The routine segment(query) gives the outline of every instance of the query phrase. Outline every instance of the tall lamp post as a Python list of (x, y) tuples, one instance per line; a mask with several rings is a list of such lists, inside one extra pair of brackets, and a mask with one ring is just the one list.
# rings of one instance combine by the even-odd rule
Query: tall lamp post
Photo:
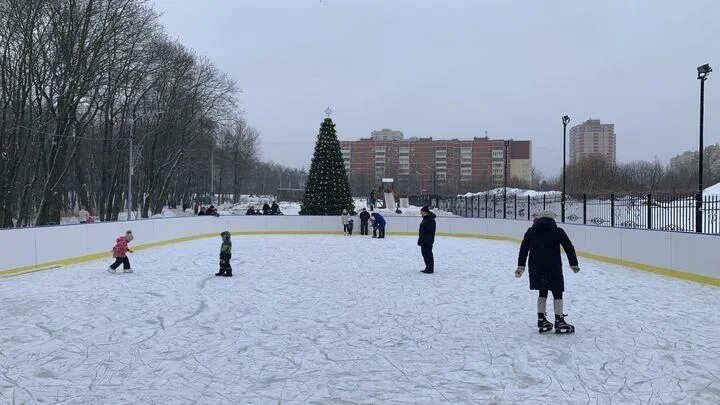
[(704, 115), (704, 84), (708, 74), (713, 71), (709, 64), (705, 64), (697, 68), (698, 76), (698, 80), (700, 80), (700, 110), (699, 133), (699, 144), (698, 161), (699, 165), (698, 178), (698, 191), (696, 195), (696, 232), (701, 233), (703, 230), (702, 223), (703, 217), (702, 213), (703, 197), (703, 174), (704, 142), (703, 137)]
[(507, 218), (506, 212), (507, 202), (507, 190), (508, 168), (508, 148), (510, 145), (511, 140), (504, 140), (504, 172), (503, 195), (503, 219)]
[(562, 117), (563, 131), (563, 159), (562, 182), (562, 186), (561, 209), (561, 222), (565, 223), (566, 205), (566, 129), (567, 125), (570, 121), (570, 117), (566, 115)]

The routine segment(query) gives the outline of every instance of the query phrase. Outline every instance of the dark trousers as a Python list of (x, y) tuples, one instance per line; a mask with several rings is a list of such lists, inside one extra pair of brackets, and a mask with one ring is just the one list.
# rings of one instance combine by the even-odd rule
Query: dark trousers
[(115, 258), (115, 262), (110, 266), (113, 270), (117, 269), (120, 265), (121, 264), (123, 264), (123, 269), (130, 269), (130, 263), (128, 258), (126, 257), (122, 257), (124, 258)]
[(220, 268), (219, 272), (222, 274), (232, 274), (232, 268), (230, 262), (230, 258), (228, 258), (223, 261), (222, 260), (220, 264)]
[(432, 250), (434, 245), (430, 244), (422, 244), (421, 247), (421, 251), (424, 261), (426, 268), (426, 270), (430, 271), (434, 271), (434, 258)]
[(368, 221), (361, 221), (361, 227), (360, 229), (361, 235), (367, 235), (369, 234), (368, 225)]
[(348, 225), (344, 224), (343, 227), (344, 233), (348, 233)]
[(385, 225), (378, 225), (373, 227), (373, 237), (381, 238), (385, 238)]

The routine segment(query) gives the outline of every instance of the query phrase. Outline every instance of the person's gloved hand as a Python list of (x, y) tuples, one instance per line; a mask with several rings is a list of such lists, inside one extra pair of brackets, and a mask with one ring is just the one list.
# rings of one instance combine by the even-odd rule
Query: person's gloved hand
[(571, 266), (571, 268), (573, 271), (573, 272), (577, 274), (580, 270), (580, 267), (578, 266)]
[(516, 278), (520, 278), (523, 274), (525, 270), (525, 267), (523, 266), (518, 266), (514, 274)]

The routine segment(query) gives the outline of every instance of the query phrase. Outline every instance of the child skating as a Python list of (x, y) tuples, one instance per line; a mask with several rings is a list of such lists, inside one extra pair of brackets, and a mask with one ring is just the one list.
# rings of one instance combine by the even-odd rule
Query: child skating
[[(525, 234), (521, 245), (515, 277), (520, 278), (524, 272), (529, 253), (529, 268), (530, 290), (540, 290), (537, 302), (538, 328), (540, 333), (547, 332), (555, 328), (555, 333), (574, 333), (576, 328), (565, 321), (563, 311), (563, 301), (564, 283), (560, 246), (565, 250), (571, 269), (576, 273), (580, 271), (576, 254), (574, 247), (564, 230), (558, 227), (554, 219), (556, 214), (546, 211), (535, 215), (536, 219), (534, 223)], [(546, 319), (546, 308), (548, 291), (552, 292), (554, 305), (555, 321), (554, 325)]]
[(130, 248), (129, 250), (128, 244), (135, 238), (129, 229), (124, 236), (121, 236), (116, 239), (116, 243), (112, 251), (115, 262), (106, 270), (111, 273), (116, 273), (118, 267), (122, 264), (124, 273), (132, 273), (133, 271), (131, 268), (129, 260), (127, 256), (127, 252), (134, 253)]
[(348, 236), (352, 236), (352, 234), (354, 227), (354, 221), (352, 218), (348, 220), (347, 230), (347, 234)]
[(222, 239), (222, 243), (220, 251), (220, 260), (219, 264), (220, 268), (219, 272), (215, 274), (215, 276), (232, 277), (232, 269), (230, 264), (231, 256), (232, 245), (231, 238), (231, 234), (227, 231), (223, 231), (220, 235)]

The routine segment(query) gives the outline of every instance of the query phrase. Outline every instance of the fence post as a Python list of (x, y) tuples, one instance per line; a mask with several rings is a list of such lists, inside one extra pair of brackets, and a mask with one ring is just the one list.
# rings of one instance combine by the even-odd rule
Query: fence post
[(497, 210), (496, 203), (496, 194), (493, 194), (493, 218), (497, 218), (497, 217), (496, 208)]
[(531, 203), (531, 199), (530, 195), (528, 195), (527, 200), (527, 219), (530, 220), (531, 216), (530, 209)]
[(488, 201), (489, 197), (487, 193), (485, 195), (485, 218), (488, 218)]
[(547, 195), (543, 194), (543, 210), (546, 210), (546, 196)]
[(614, 227), (615, 225), (615, 215), (614, 217), (615, 211), (615, 195), (613, 192), (611, 195), (611, 227)]
[(648, 193), (647, 198), (647, 229), (652, 229), (652, 195)]
[(515, 215), (514, 213), (514, 218), (517, 219), (517, 213), (518, 209), (517, 204), (517, 194), (514, 194), (514, 209)]
[(464, 217), (468, 217), (468, 197), (464, 197)]
[(587, 195), (585, 192), (583, 195), (583, 224), (586, 225), (587, 223)]

